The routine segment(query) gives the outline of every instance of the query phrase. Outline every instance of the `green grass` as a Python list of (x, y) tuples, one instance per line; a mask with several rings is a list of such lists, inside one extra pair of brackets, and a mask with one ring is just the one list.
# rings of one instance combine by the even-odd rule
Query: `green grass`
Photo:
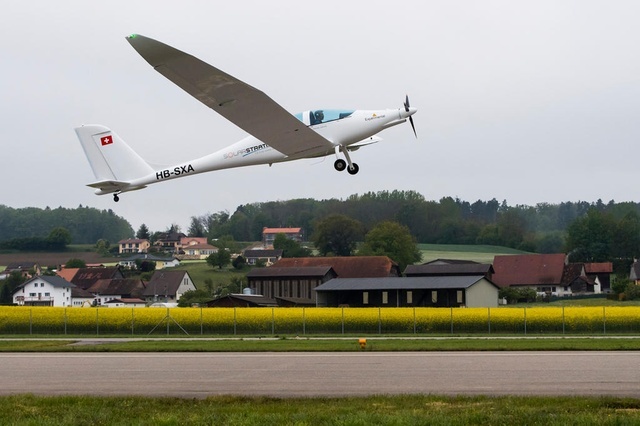
[(469, 260), (484, 263), (492, 263), (495, 255), (512, 254), (526, 254), (527, 252), (500, 246), (482, 245), (465, 245), (431, 244), (419, 244), (418, 247), (422, 254), (422, 263), (428, 262), (437, 259), (446, 259)]
[[(225, 287), (229, 285), (233, 278), (240, 278), (244, 280), (245, 276), (249, 269), (242, 270), (238, 271), (231, 267), (224, 268), (220, 269), (212, 267), (204, 261), (187, 261), (173, 269), (180, 270), (187, 270), (193, 281), (196, 288), (204, 288), (206, 278), (207, 279), (211, 279), (215, 287)], [(233, 292), (241, 293), (242, 289), (238, 288), (239, 289), (232, 289)]]
[(339, 398), (284, 398), (217, 396), (201, 399), (128, 397), (98, 397), (80, 396), (42, 397), (30, 395), (0, 396), (0, 423), (10, 425), (60, 425), (64, 424), (85, 425), (168, 425), (191, 424), (234, 425), (400, 425), (408, 424), (451, 425), (485, 424), (496, 425), (630, 425), (640, 423), (640, 400), (629, 398), (597, 397), (477, 397), (417, 395), (383, 396)]
[[(358, 342), (358, 336), (345, 339), (303, 339), (291, 338), (269, 339), (185, 340), (178, 339), (111, 342), (92, 344), (72, 345), (74, 340), (67, 337), (63, 340), (38, 340), (0, 341), (0, 352), (352, 352), (361, 351)], [(463, 338), (423, 339), (378, 339), (368, 337), (365, 351), (386, 352), (391, 351), (559, 351), (576, 350), (585, 351), (640, 350), (640, 338), (582, 338), (578, 337), (556, 338), (530, 338), (526, 339), (510, 338), (480, 338), (467, 339)]]

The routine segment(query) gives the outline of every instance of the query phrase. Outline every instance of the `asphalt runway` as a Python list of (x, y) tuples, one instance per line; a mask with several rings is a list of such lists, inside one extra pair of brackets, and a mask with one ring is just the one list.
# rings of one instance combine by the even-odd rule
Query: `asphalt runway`
[(503, 395), (598, 395), (640, 397), (640, 351), (591, 352), (365, 352), (342, 353), (8, 353), (0, 354), (0, 395), (30, 393), (40, 395), (132, 395), (201, 398), (214, 395), (235, 395), (287, 397), (354, 396), (382, 394)]

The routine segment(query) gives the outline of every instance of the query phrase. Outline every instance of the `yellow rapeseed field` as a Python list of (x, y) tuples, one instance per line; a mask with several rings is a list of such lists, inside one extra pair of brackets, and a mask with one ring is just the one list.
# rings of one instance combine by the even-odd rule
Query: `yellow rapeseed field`
[(475, 333), (530, 334), (579, 334), (640, 333), (640, 306), (623, 307), (540, 307), (460, 308), (174, 308), (64, 308), (42, 307), (0, 307), (0, 334), (137, 334), (157, 334), (276, 335), (337, 334), (471, 334)]

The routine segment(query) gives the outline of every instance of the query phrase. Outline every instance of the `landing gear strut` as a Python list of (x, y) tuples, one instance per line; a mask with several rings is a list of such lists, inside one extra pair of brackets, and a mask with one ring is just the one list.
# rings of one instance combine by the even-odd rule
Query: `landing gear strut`
[(336, 146), (335, 149), (336, 156), (338, 156), (340, 151), (344, 153), (346, 160), (341, 159), (337, 159), (334, 163), (334, 168), (338, 171), (342, 171), (346, 169), (349, 174), (353, 175), (357, 174), (359, 170), (359, 166), (351, 161), (350, 157), (346, 148), (340, 146)]

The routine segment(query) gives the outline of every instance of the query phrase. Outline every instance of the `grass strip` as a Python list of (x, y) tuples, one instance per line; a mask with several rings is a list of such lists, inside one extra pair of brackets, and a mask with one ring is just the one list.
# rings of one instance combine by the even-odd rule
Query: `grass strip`
[(96, 397), (78, 396), (44, 397), (29, 395), (0, 397), (0, 423), (8, 425), (131, 425), (225, 424), (242, 425), (271, 424), (286, 425), (333, 425), (337, 424), (370, 425), (428, 424), (433, 425), (457, 425), (480, 424), (511, 425), (523, 424), (534, 425), (613, 425), (636, 424), (640, 421), (640, 400), (627, 398), (593, 397), (455, 397), (415, 395), (332, 398), (299, 398), (283, 399), (277, 398), (220, 396), (198, 399), (129, 397)]
[(71, 340), (32, 340), (0, 341), (0, 352), (296, 352), (321, 352), (390, 351), (553, 351), (590, 350), (595, 351), (640, 350), (640, 338), (563, 338), (551, 339), (547, 338), (533, 339), (457, 339), (453, 338), (443, 339), (368, 339), (365, 349), (361, 349), (357, 337), (351, 340), (335, 339), (304, 339), (282, 338), (275, 340), (268, 339), (233, 340), (154, 340), (115, 342), (102, 342), (98, 340), (95, 344), (76, 344)]

